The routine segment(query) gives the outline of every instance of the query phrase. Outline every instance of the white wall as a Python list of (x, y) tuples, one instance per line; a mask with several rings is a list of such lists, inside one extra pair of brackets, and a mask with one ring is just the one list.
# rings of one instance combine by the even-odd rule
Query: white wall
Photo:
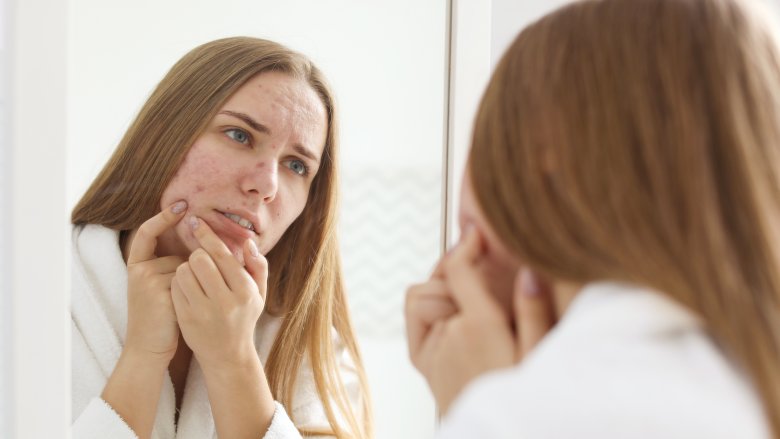
[(446, 0), (418, 2), (411, 0), (365, 2), (358, 0), (335, 0), (324, 2), (305, 0), (271, 1), (226, 0), (221, 2), (180, 0), (170, 1), (140, 0), (132, 2), (107, 2), (96, 0), (72, 0), (69, 14), (69, 97), (68, 146), (74, 151), (69, 160), (72, 183), (69, 193), (69, 205), (73, 205), (102, 166), (152, 89), (177, 59), (197, 45), (220, 37), (246, 35), (269, 38), (285, 44), (310, 56), (325, 72), (333, 84), (341, 109), (344, 165), (357, 167), (382, 163), (388, 166), (406, 166), (413, 162), (425, 167), (441, 159)]
[(69, 231), (66, 214), (65, 141), (65, 10), (67, 2), (60, 0), (4, 0), (6, 19), (0, 21), (9, 27), (1, 56), (5, 77), (2, 81), (2, 144), (4, 148), (0, 214), (3, 218), (1, 250), (3, 254), (2, 279), (3, 310), (0, 319), (0, 329), (3, 333), (2, 360), (4, 376), (2, 397), (9, 406), (3, 408), (6, 424), (3, 438), (62, 438), (69, 425), (70, 380), (68, 306), (69, 273), (68, 268)]
[(562, 6), (571, 2), (571, 0), (531, 0), (527, 1), (507, 0), (493, 0), (492, 19), (491, 60), (492, 67), (496, 65), (505, 50), (524, 27), (548, 13)]
[[(7, 224), (7, 215), (0, 213), (0, 437), (12, 437), (9, 415), (11, 404), (9, 390), (11, 385), (10, 372), (7, 365), (11, 352), (10, 339), (11, 323), (11, 316), (9, 303), (11, 287), (10, 274), (7, 265), (9, 249), (8, 244), (10, 233)], [(6, 35), (9, 31), (5, 0), (0, 0), (0, 212), (7, 212), (9, 208), (9, 198), (11, 193), (9, 185), (10, 165), (7, 156), (10, 150), (7, 121), (7, 99), (9, 87), (7, 80), (8, 53), (6, 47)]]

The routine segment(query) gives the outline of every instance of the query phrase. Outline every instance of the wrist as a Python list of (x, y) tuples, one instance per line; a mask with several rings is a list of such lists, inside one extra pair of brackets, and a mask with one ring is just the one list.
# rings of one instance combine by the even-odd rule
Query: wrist
[(158, 353), (129, 345), (125, 345), (122, 351), (119, 361), (134, 366), (139, 367), (166, 370), (172, 358), (172, 355), (165, 353)]
[(236, 349), (228, 354), (216, 356), (199, 356), (196, 351), (195, 355), (205, 375), (212, 375), (216, 377), (229, 377), (249, 372), (253, 373), (262, 372), (263, 368), (258, 354), (253, 345), (246, 345)]
[(220, 437), (261, 437), (268, 429), (272, 421), (276, 409), (273, 396), (259, 357), (253, 346), (250, 352), (249, 349), (237, 351), (237, 355), (224, 356), (217, 362), (203, 364), (199, 359), (203, 373), (217, 431)]

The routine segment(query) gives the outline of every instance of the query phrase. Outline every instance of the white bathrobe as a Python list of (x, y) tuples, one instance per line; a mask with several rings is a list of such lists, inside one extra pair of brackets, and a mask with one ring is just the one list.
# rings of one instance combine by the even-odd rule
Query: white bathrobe
[[(117, 439), (131, 439), (137, 437), (129, 427), (107, 403), (99, 397), (120, 356), (127, 328), (127, 270), (119, 248), (118, 232), (101, 226), (89, 225), (82, 228), (75, 227), (73, 231), (72, 292), (72, 433), (74, 439), (108, 438)], [(217, 437), (203, 374), (197, 362), (193, 358), (189, 370), (177, 427), (174, 423), (175, 399), (173, 384), (167, 373), (163, 384), (152, 439), (212, 439)], [(264, 437), (268, 439), (293, 438), (301, 437), (296, 427), (323, 429), (330, 427), (315, 387), (310, 363), (307, 359), (302, 365), (294, 392), (293, 423), (283, 407), (277, 402), (271, 426)], [(265, 363), (281, 323), (281, 319), (263, 314), (258, 323), (255, 335), (255, 342), (261, 361)], [(360, 404), (359, 380), (349, 355), (333, 331), (343, 379), (352, 403)]]
[(708, 335), (702, 324), (691, 312), (657, 293), (630, 286), (611, 283), (596, 283), (588, 286), (577, 296), (561, 321), (525, 360), (516, 367), (487, 374), (473, 381), (453, 405), (442, 424), (438, 439), (474, 438), (511, 439), (615, 438), (742, 439), (769, 438), (768, 428), (758, 397), (743, 375), (728, 359)]

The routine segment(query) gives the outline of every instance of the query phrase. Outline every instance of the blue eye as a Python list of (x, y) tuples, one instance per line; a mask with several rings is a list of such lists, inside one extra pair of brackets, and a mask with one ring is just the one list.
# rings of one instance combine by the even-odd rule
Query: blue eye
[(250, 138), (248, 133), (240, 129), (233, 128), (225, 131), (225, 134), (233, 140), (238, 142), (242, 144), (248, 144)]
[(308, 174), (309, 172), (308, 166), (304, 162), (300, 160), (293, 160), (289, 162), (288, 167), (295, 173), (299, 175), (304, 176)]

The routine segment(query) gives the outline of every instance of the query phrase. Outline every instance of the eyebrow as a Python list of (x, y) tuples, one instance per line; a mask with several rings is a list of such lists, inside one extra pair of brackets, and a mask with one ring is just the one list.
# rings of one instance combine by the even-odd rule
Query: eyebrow
[(227, 110), (219, 113), (235, 117), (243, 121), (256, 131), (270, 135), (272, 134), (270, 129), (264, 125), (256, 121), (246, 114)]
[[(269, 128), (253, 119), (248, 114), (226, 110), (219, 113), (220, 114), (228, 115), (240, 119), (256, 131), (269, 135), (273, 135)], [(309, 149), (300, 144), (295, 144), (293, 147), (295, 151), (316, 163), (319, 164), (319, 160), (315, 154)]]

